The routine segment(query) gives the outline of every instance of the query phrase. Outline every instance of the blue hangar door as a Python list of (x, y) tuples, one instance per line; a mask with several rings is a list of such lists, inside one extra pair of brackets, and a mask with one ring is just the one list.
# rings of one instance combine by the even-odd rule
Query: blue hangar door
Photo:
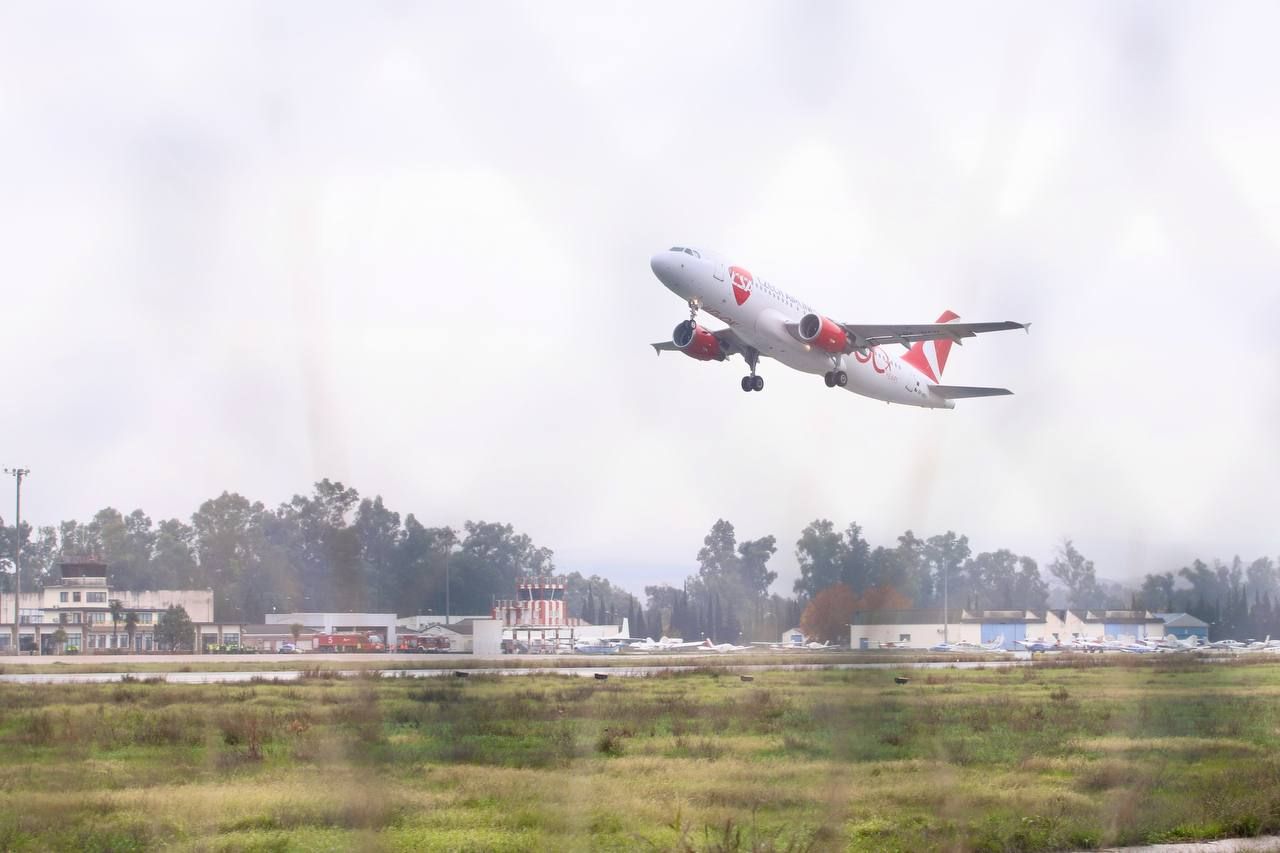
[(1009, 623), (982, 623), (981, 628), (981, 640), (984, 644), (992, 642), (1002, 636), (1003, 640), (1003, 648), (1007, 650), (1015, 650), (1020, 648), (1014, 641), (1026, 639), (1026, 624), (1022, 622), (1011, 622)]

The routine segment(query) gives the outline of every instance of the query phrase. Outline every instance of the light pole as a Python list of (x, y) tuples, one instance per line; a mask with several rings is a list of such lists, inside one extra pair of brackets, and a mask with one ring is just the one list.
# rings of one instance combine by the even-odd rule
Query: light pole
[(15, 477), (16, 481), (14, 551), (15, 580), (14, 587), (14, 622), (12, 640), (14, 650), (20, 654), (20, 634), (19, 630), (20, 614), (20, 595), (21, 591), (20, 576), (21, 533), (21, 487), (23, 478), (30, 473), (30, 469), (20, 468), (11, 468), (5, 467), (4, 472)]
[(944, 587), (944, 644), (949, 642), (948, 630), (949, 626), (948, 613), (948, 588), (949, 566), (949, 561), (944, 558), (943, 563)]

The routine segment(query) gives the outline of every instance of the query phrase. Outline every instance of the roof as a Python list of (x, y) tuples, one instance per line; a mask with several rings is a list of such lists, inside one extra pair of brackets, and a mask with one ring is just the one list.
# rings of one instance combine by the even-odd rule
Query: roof
[(1163, 619), (1166, 627), (1192, 628), (1208, 628), (1209, 624), (1187, 613), (1160, 613), (1154, 615), (1158, 618)]
[[(901, 625), (942, 624), (944, 620), (944, 611), (940, 608), (927, 609), (895, 610), (873, 610), (855, 611), (850, 623), (856, 625)], [(950, 609), (946, 611), (948, 621), (955, 623), (962, 621), (965, 614), (962, 609)]]
[[(292, 635), (291, 626), (283, 624), (247, 624), (239, 626), (242, 634), (249, 635)], [(299, 635), (311, 635), (317, 633), (316, 629), (303, 626)], [(226, 625), (231, 623), (220, 623)]]
[(438, 629), (460, 635), (472, 635), (473, 631), (473, 624), (471, 620), (462, 620), (451, 624), (433, 623), (423, 626), (420, 630), (420, 634), (424, 634), (434, 629)]
[(1141, 610), (1091, 610), (1083, 615), (1083, 621), (1123, 624), (1127, 623), (1136, 624), (1156, 622), (1160, 620), (1154, 614)]
[[(851, 624), (860, 625), (923, 625), (942, 624), (944, 611), (940, 608), (927, 609), (855, 611)], [(962, 609), (947, 609), (947, 621), (951, 623), (998, 623), (1019, 622), (1036, 623), (1045, 621), (1045, 613), (1022, 609), (973, 611)]]

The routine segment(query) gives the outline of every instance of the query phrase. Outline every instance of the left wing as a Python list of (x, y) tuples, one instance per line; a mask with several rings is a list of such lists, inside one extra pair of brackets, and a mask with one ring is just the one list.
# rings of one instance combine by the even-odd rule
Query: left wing
[[(886, 324), (839, 324), (847, 335), (845, 353), (864, 350), (869, 347), (892, 343), (899, 343), (908, 348), (919, 341), (948, 340), (959, 344), (963, 339), (989, 332), (1023, 329), (1029, 329), (1030, 323), (1019, 323), (1010, 321), (979, 323)], [(787, 323), (787, 330), (799, 339), (799, 323)]]

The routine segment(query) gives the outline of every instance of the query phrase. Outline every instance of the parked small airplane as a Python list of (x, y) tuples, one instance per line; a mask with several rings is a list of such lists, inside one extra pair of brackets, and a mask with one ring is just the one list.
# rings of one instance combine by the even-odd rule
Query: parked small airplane
[(750, 646), (742, 646), (729, 643), (715, 644), (709, 637), (701, 644), (700, 649), (706, 651), (714, 651), (719, 653), (738, 652), (749, 650)]
[(581, 654), (616, 654), (620, 652), (624, 644), (614, 638), (605, 639), (589, 637), (578, 637), (574, 645), (574, 652)]
[(763, 641), (754, 641), (750, 645), (769, 649), (773, 651), (814, 651), (837, 650), (839, 647), (828, 642), (820, 643), (813, 641), (806, 643), (778, 643)]
[(674, 652), (682, 650), (694, 649), (703, 646), (703, 643), (695, 641), (691, 642), (685, 642), (680, 638), (671, 638), (664, 636), (656, 641), (651, 638), (630, 641), (623, 650), (628, 651), (652, 653), (663, 652)]
[(941, 642), (930, 647), (928, 651), (943, 652), (999, 652), (1004, 651), (1004, 636), (999, 636), (988, 643), (974, 643), (966, 641), (946, 642)]
[(1043, 639), (1039, 639), (1029, 640), (1023, 639), (1014, 641), (1017, 645), (1022, 646), (1025, 651), (1036, 653), (1038, 652), (1059, 651), (1061, 647), (1056, 640), (1051, 642)]
[[(947, 310), (932, 324), (869, 324), (836, 322), (739, 265), (730, 265), (708, 253), (683, 246), (653, 255), (650, 266), (660, 282), (690, 305), (690, 318), (676, 326), (671, 340), (653, 344), (658, 354), (675, 349), (699, 361), (723, 361), (734, 354), (744, 357), (750, 372), (740, 380), (743, 391), (762, 391), (765, 379), (757, 374), (760, 357), (771, 357), (798, 371), (824, 376), (826, 387), (839, 387), (880, 401), (927, 408), (954, 408), (955, 399), (1009, 395), (1009, 389), (944, 385), (940, 381), (952, 347), (981, 333), (1029, 328), (1030, 324), (1013, 322), (954, 323), (958, 316)], [(725, 323), (728, 328), (710, 331), (697, 323), (700, 309)], [(896, 343), (906, 348), (905, 354), (896, 357), (883, 346)]]

